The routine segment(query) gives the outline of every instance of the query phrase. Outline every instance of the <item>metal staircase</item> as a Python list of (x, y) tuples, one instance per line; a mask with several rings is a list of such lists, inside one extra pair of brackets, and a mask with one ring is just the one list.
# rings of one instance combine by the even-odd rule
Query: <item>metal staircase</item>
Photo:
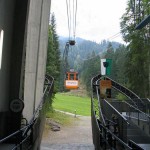
[[(149, 107), (150, 105), (149, 100), (145, 99), (144, 100), (142, 99), (133, 92), (127, 88), (121, 85), (115, 81), (106, 76), (104, 77), (99, 74), (99, 75), (96, 76), (92, 78), (91, 82), (92, 92), (91, 104), (92, 116), (92, 124), (93, 142), (95, 146), (95, 149), (98, 150), (104, 149), (105, 150), (109, 149), (116, 150), (125, 150), (129, 149), (134, 150), (149, 150), (150, 148), (150, 117), (148, 113), (150, 108)], [(124, 102), (110, 99), (101, 99), (100, 92), (100, 87), (99, 83), (101, 79), (110, 80), (111, 80), (113, 88), (118, 91), (125, 95), (129, 100)]]

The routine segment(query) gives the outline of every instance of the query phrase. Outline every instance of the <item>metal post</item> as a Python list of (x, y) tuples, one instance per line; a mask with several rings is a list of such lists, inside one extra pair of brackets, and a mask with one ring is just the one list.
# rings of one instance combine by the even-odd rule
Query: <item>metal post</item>
[(76, 118), (76, 110), (74, 111), (75, 115), (74, 117)]
[(139, 115), (139, 111), (138, 114), (138, 126), (140, 124)]
[(150, 116), (149, 118), (149, 135), (150, 133)]
[(130, 118), (130, 105), (129, 107), (129, 120)]

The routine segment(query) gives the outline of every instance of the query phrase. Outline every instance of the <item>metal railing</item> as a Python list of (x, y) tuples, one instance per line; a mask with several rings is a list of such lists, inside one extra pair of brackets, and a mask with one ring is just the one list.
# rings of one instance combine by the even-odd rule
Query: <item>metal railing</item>
[(149, 136), (150, 136), (150, 115), (145, 113), (139, 109), (133, 106), (126, 102), (125, 102), (122, 104), (126, 106), (123, 107), (126, 108), (126, 117), (127, 117), (139, 127), (143, 132)]
[[(103, 114), (102, 110), (102, 106), (100, 102), (100, 94), (99, 96), (100, 91), (98, 86), (97, 85), (96, 90), (97, 97), (99, 109), (99, 116), (100, 116), (99, 120), (100, 118), (104, 126), (106, 126), (106, 124)], [(99, 80), (95, 83), (98, 85)]]
[[(120, 113), (129, 118), (136, 118), (138, 120), (143, 120), (148, 121), (150, 117), (149, 113), (145, 113), (144, 111), (140, 111), (142, 110), (138, 108), (131, 104), (133, 103), (130, 103), (130, 100), (121, 101), (119, 100), (111, 100), (110, 103), (114, 108), (115, 106), (115, 110), (116, 108)], [(109, 101), (108, 99), (107, 101)]]
[[(96, 150), (102, 150), (100, 149), (107, 150), (105, 149), (116, 150), (140, 150), (138, 149), (142, 150), (142, 148), (140, 147), (135, 143), (127, 139), (127, 134), (126, 132), (128, 123), (127, 119), (120, 114), (110, 103), (105, 100), (100, 99), (100, 95), (99, 97), (100, 92), (99, 85), (99, 81), (100, 81), (102, 77), (100, 74), (92, 78), (91, 83), (92, 92), (91, 103), (91, 115), (92, 125), (93, 143), (94, 145)], [(129, 96), (131, 101), (133, 101), (131, 99), (136, 97), (137, 98), (132, 91), (128, 90), (123, 94), (127, 94)], [(114, 114), (114, 119), (112, 119), (112, 114)], [(124, 92), (123, 90), (119, 92)], [(117, 86), (120, 86), (118, 83)], [(108, 109), (107, 110), (107, 111), (104, 110)], [(122, 122), (123, 120), (123, 124)]]
[(42, 97), (40, 102), (38, 106), (33, 115), (33, 116), (29, 122), (29, 123), (19, 130), (6, 137), (2, 139), (0, 139), (0, 145), (4, 143), (8, 144), (7, 145), (11, 144), (15, 145), (9, 150), (27, 150), (40, 149), (40, 145), (42, 134), (43, 128), (44, 130), (45, 117), (46, 109), (48, 101), (52, 95), (54, 83), (54, 80), (52, 76), (46, 75), (45, 80), (44, 89)]
[(113, 107), (109, 102), (104, 99), (102, 100), (101, 100), (103, 111), (102, 111), (106, 118), (110, 120), (112, 120), (112, 121), (117, 123), (117, 126), (118, 130), (117, 128), (118, 132), (117, 135), (122, 141), (127, 142), (127, 127), (129, 124), (128, 120), (122, 115), (121, 114), (118, 110)]
[(127, 88), (117, 82), (106, 76), (105, 79), (107, 80), (111, 80), (112, 84), (112, 87), (123, 94), (131, 100), (129, 101), (133, 101), (131, 102), (135, 105), (134, 106), (138, 107), (137, 103), (135, 103), (137, 102), (133, 100), (138, 99), (139, 100), (141, 105), (144, 105), (144, 103), (139, 96)]
[[(109, 127), (110, 123), (114, 124), (115, 126), (116, 124), (116, 123), (109, 120), (106, 120), (107, 124), (105, 127), (102, 122), (101, 123), (100, 118), (98, 119), (96, 115), (95, 109), (92, 101), (94, 100), (92, 98), (91, 101), (91, 114), (92, 126), (93, 142), (94, 145), (96, 150), (102, 150), (100, 149), (107, 150), (105, 149), (118, 150), (132, 150), (132, 147), (131, 147), (126, 143), (119, 138), (114, 131), (113, 133)], [(139, 149), (134, 149), (137, 150)]]

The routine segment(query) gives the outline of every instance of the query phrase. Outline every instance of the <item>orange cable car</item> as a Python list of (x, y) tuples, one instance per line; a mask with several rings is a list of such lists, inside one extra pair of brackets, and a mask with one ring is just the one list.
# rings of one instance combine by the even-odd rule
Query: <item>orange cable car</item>
[(66, 72), (65, 86), (66, 89), (78, 89), (79, 87), (78, 73), (79, 72)]

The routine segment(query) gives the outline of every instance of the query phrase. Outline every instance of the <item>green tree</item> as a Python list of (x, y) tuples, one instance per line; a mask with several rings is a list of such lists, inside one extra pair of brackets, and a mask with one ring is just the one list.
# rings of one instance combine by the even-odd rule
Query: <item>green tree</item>
[(126, 70), (125, 69), (125, 64), (126, 60), (127, 52), (126, 46), (122, 45), (120, 45), (119, 48), (117, 48), (114, 54), (114, 58), (113, 59), (114, 63), (113, 67), (115, 66), (115, 68), (111, 68), (115, 70), (116, 76), (114, 78), (116, 81), (125, 86), (126, 86), (127, 80), (125, 74)]
[(46, 69), (46, 73), (49, 74), (53, 76), (55, 80), (54, 85), (54, 92), (55, 94), (58, 90), (59, 88), (59, 84), (60, 68), (60, 56), (59, 45), (58, 36), (56, 32), (56, 23), (55, 16), (56, 15), (52, 14), (50, 23), (49, 28), (49, 32), (48, 45), (47, 62)]
[(96, 75), (100, 73), (100, 58), (98, 54), (98, 56), (94, 54), (96, 53), (93, 51), (90, 57), (89, 55), (85, 61), (84, 61), (82, 69), (82, 73), (81, 78), (83, 82), (86, 87), (87, 92), (90, 94), (91, 90), (91, 79)]
[[(124, 39), (128, 44), (128, 52), (126, 62), (126, 75), (128, 79), (128, 87), (136, 93), (141, 97), (149, 97), (149, 72), (149, 52), (150, 46), (149, 42), (147, 42), (149, 39), (150, 38), (146, 35), (150, 32), (149, 31), (150, 28), (147, 27), (140, 30), (135, 30), (135, 26), (140, 22), (138, 21), (142, 19), (138, 17), (137, 18), (132, 16), (136, 15), (132, 13), (140, 13), (132, 11), (135, 10), (129, 0), (125, 14), (122, 16), (121, 27), (122, 34)], [(148, 2), (147, 0), (142, 0), (141, 2), (141, 6), (143, 6), (144, 10), (142, 10), (146, 13), (150, 11), (149, 10), (150, 8), (145, 5), (149, 3)], [(138, 10), (140, 9), (135, 9)], [(145, 16), (140, 16), (143, 17)]]

